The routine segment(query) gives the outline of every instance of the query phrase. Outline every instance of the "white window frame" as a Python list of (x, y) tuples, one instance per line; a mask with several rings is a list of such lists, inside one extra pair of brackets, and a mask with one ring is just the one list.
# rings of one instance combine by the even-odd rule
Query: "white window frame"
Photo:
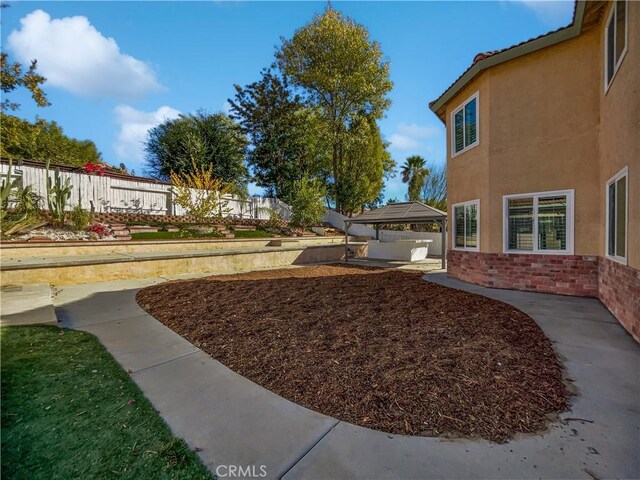
[[(575, 206), (574, 197), (575, 189), (568, 189), (562, 190), (505, 195), (503, 197), (503, 253), (520, 254), (561, 255), (574, 255), (574, 210)], [(567, 200), (566, 231), (566, 250), (561, 250), (538, 249), (538, 198), (543, 197), (563, 196), (562, 195), (566, 196)], [(519, 198), (533, 198), (533, 250), (517, 250), (509, 249), (509, 239), (508, 200)]]
[[(479, 91), (476, 92), (459, 105), (451, 114), (450, 120), (451, 132), (451, 158), (455, 157), (479, 145), (480, 135), (480, 114), (479, 95)], [(457, 152), (455, 150), (455, 116), (460, 110), (464, 110), (465, 106), (474, 99), (476, 100), (476, 141)], [(464, 122), (463, 124), (463, 139), (464, 137)], [(464, 113), (463, 118), (464, 120)]]
[[(452, 227), (451, 248), (455, 250), (470, 251), (478, 252), (480, 249), (480, 200), (478, 199), (457, 203), (452, 205)], [(458, 207), (465, 207), (471, 205), (476, 205), (477, 217), (477, 230), (476, 234), (477, 238), (476, 247), (456, 246), (457, 224), (456, 225), (455, 209)], [(466, 233), (466, 214), (465, 217), (465, 226), (464, 228)]]
[[(609, 45), (608, 34), (608, 28), (612, 18), (616, 13), (617, 5), (615, 0), (612, 2), (612, 6), (604, 26), (604, 60), (603, 64), (604, 68), (604, 93), (606, 95), (617, 74), (619, 68), (626, 55), (628, 47), (628, 31), (629, 1), (625, 0), (625, 46), (618, 61), (614, 66), (613, 72), (610, 82), (607, 78), (608, 66), (608, 49)], [(615, 55), (615, 40), (617, 36), (614, 31), (614, 57)], [(614, 20), (613, 27), (615, 30), (616, 24)]]
[[(608, 180), (605, 185), (605, 210), (605, 257), (613, 261), (626, 265), (628, 261), (628, 246), (629, 206), (629, 185), (628, 166), (625, 167)], [(625, 205), (626, 209), (625, 214), (625, 256), (623, 257), (616, 255), (609, 255), (609, 186), (624, 177), (626, 177)]]

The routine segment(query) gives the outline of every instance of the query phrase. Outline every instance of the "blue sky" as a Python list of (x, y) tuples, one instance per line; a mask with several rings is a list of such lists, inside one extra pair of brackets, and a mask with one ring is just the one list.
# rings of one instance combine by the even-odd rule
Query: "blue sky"
[[(167, 118), (201, 109), (223, 111), (236, 83), (242, 85), (258, 80), (260, 70), (271, 63), (281, 35), (287, 38), (325, 8), (326, 2), (203, 1), (199, 2), (8, 2), (12, 7), (2, 10), (2, 49), (23, 63), (37, 57), (41, 71), (49, 80), (44, 87), (53, 106), (38, 110), (24, 93), (11, 96), (23, 105), (17, 115), (32, 120), (35, 115), (58, 122), (69, 136), (95, 141), (105, 160), (116, 165), (122, 162), (139, 173), (143, 172), (142, 142), (147, 129)], [(394, 88), (390, 95), (393, 105), (380, 125), (393, 157), (400, 165), (408, 155), (419, 154), (434, 164), (445, 161), (445, 137), (443, 125), (428, 108), (428, 102), (438, 97), (469, 65), (476, 53), (505, 47), (569, 23), (574, 5), (571, 1), (506, 0), (493, 2), (332, 2), (333, 6), (368, 28), (372, 39), (378, 41), (390, 63)], [(404, 198), (407, 190), (397, 175), (385, 187), (386, 198)]]

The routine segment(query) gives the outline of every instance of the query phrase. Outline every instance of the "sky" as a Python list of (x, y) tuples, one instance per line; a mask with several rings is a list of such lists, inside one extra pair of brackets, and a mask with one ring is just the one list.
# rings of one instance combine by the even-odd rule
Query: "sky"
[[(122, 162), (138, 174), (144, 174), (143, 144), (147, 130), (169, 118), (203, 109), (210, 112), (227, 111), (234, 84), (245, 85), (259, 79), (261, 69), (270, 65), (281, 37), (290, 38), (294, 32), (324, 10), (327, 2), (203, 1), (189, 2), (9, 1), (10, 8), (2, 8), (2, 48), (15, 60), (27, 64), (36, 57), (40, 72), (48, 79), (44, 87), (52, 106), (38, 109), (25, 92), (13, 92), (9, 98), (22, 104), (16, 115), (32, 121), (36, 116), (58, 122), (70, 137), (94, 140), (105, 161), (117, 165)], [(432, 165), (445, 163), (446, 154), (444, 124), (428, 109), (428, 103), (438, 97), (471, 63), (476, 53), (503, 48), (570, 23), (573, 9), (573, 1), (516, 0), (451, 2), (427, 1), (347, 2), (333, 0), (330, 5), (369, 29), (371, 39), (379, 42), (385, 57), (389, 60), (394, 87), (390, 95), (393, 104), (380, 123), (382, 134), (390, 144), (389, 150), (399, 167), (409, 155), (421, 155)], [(386, 182), (385, 198), (405, 199), (407, 189), (398, 175)], [(250, 185), (251, 194), (262, 193), (258, 186)]]

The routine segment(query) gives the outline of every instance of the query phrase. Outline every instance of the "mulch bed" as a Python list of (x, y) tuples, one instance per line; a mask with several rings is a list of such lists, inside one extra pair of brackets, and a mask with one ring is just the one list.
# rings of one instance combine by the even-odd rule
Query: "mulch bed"
[(292, 401), (347, 422), (391, 433), (427, 436), (480, 437), (500, 443), (520, 432), (544, 431), (553, 415), (566, 409), (568, 392), (563, 380), (563, 372), (550, 342), (533, 320), (524, 313), (501, 302), (423, 281), (419, 273), (340, 265), (325, 265), (210, 277), (196, 280), (170, 282), (142, 289), (137, 296), (138, 303), (153, 316), (239, 374)]

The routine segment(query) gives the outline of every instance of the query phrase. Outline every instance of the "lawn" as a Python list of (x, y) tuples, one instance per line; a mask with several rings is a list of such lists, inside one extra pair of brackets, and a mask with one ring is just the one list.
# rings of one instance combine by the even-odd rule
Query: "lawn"
[(132, 240), (174, 240), (197, 239), (218, 238), (222, 238), (222, 235), (217, 231), (209, 233), (198, 233), (186, 231), (173, 232), (164, 231), (152, 232), (137, 232), (131, 234)]
[(235, 238), (269, 238), (274, 236), (273, 233), (258, 229), (254, 230), (235, 230), (234, 232)]
[(2, 404), (1, 408), (2, 430), (2, 477), (9, 479), (99, 479), (108, 478), (131, 479), (207, 479), (212, 478), (196, 455), (180, 440), (175, 438), (167, 426), (138, 388), (91, 334), (49, 326), (13, 326), (1, 328), (2, 364)]
[[(196, 233), (183, 230), (184, 231), (174, 232), (161, 231), (155, 232), (140, 232), (131, 234), (133, 240), (163, 240), (174, 239), (178, 240), (193, 239), (222, 238), (219, 232), (205, 233)], [(234, 231), (235, 238), (268, 238), (273, 237), (273, 233), (258, 229), (256, 230), (240, 230)]]
[(276, 393), (299, 404), (345, 421), (389, 433), (430, 436), (481, 437), (501, 443), (519, 432), (540, 432), (549, 426), (549, 418), (566, 409), (568, 392), (563, 380), (563, 370), (551, 344), (537, 324), (524, 313), (502, 302), (423, 281), (420, 273), (339, 265), (325, 265), (210, 277), (196, 280), (164, 283), (141, 290), (137, 296), (138, 303), (153, 316), (233, 370)]

